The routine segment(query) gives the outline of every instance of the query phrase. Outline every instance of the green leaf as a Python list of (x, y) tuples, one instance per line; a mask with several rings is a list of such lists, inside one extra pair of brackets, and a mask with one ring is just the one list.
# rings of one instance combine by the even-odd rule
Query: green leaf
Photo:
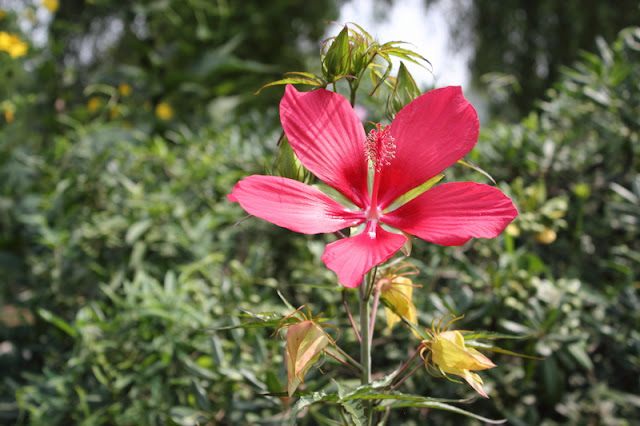
[(269, 83), (264, 85), (253, 94), (259, 94), (264, 88), (277, 85), (296, 84), (301, 84), (313, 86), (318, 88), (322, 88), (326, 87), (327, 83), (324, 79), (313, 74), (305, 72), (289, 72), (284, 75), (292, 75), (286, 78)]
[(78, 333), (76, 329), (71, 325), (65, 321), (60, 317), (47, 310), (43, 308), (37, 308), (37, 314), (44, 320), (59, 328), (61, 330), (70, 336), (74, 339), (78, 337)]
[(475, 414), (454, 406), (445, 403), (426, 401), (422, 402), (414, 400), (391, 400), (388, 402), (384, 402), (374, 407), (374, 409), (381, 411), (385, 410), (389, 407), (394, 408), (409, 407), (424, 408), (437, 409), (456, 413), (482, 421), (491, 424), (501, 424), (506, 422), (506, 419), (496, 420), (489, 419)]
[(441, 403), (467, 403), (474, 400), (476, 398), (466, 399), (449, 399), (426, 397), (419, 395), (407, 394), (396, 391), (385, 392), (377, 390), (367, 390), (365, 391), (358, 391), (340, 400), (343, 401), (347, 401), (352, 399), (373, 400), (393, 400), (409, 402), (430, 403), (434, 402)]
[(394, 56), (408, 61), (418, 65), (428, 70), (424, 63), (431, 65), (430, 61), (425, 58), (417, 53), (411, 50), (402, 48), (397, 46), (399, 44), (407, 44), (399, 41), (392, 41), (384, 44), (381, 48), (380, 53), (382, 54)]
[[(207, 329), (215, 331), (222, 330), (244, 329), (273, 327), (278, 328), (283, 322), (284, 316), (276, 313), (255, 313), (240, 309), (244, 313), (236, 316), (243, 318), (253, 318), (259, 320), (230, 326), (219, 327)], [(287, 323), (286, 319), (283, 323)]]
[(470, 331), (460, 330), (465, 339), (465, 340), (480, 339), (521, 339), (530, 338), (532, 335), (517, 335), (488, 331)]
[(127, 231), (125, 238), (125, 242), (130, 245), (137, 241), (151, 226), (154, 222), (150, 219), (145, 219), (137, 222), (130, 226)]
[(490, 174), (468, 160), (462, 159), (461, 159), (457, 162), (476, 171), (482, 174), (488, 178), (492, 181), (494, 185), (497, 185), (496, 181), (494, 180)]
[(338, 396), (334, 394), (328, 394), (323, 391), (319, 391), (321, 392), (316, 392), (300, 397), (296, 403), (293, 406), (291, 410), (290, 425), (295, 426), (297, 416), (300, 411), (301, 410), (310, 405), (317, 402), (330, 401), (334, 402), (338, 400)]
[(206, 422), (208, 419), (205, 413), (190, 407), (184, 406), (175, 406), (170, 409), (169, 415), (170, 414), (172, 420), (179, 425), (186, 426), (197, 424), (200, 424), (200, 422)]
[(586, 351), (584, 342), (577, 342), (567, 346), (569, 352), (573, 357), (584, 369), (588, 371), (592, 371), (594, 367), (593, 363)]
[(481, 343), (474, 341), (465, 342), (465, 345), (476, 349), (480, 349), (503, 354), (523, 358), (540, 360), (544, 358), (542, 358), (521, 354), (495, 346)]

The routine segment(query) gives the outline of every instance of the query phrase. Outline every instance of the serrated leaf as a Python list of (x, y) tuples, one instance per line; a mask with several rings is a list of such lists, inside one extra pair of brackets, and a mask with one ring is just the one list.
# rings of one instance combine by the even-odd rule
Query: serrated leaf
[(319, 392), (316, 392), (300, 397), (296, 403), (293, 406), (291, 410), (290, 425), (295, 426), (297, 416), (300, 411), (301, 410), (310, 405), (317, 402), (329, 401), (334, 402), (338, 399), (337, 395), (331, 394), (330, 395), (323, 391)]
[(365, 414), (364, 408), (362, 404), (359, 400), (352, 400), (348, 401), (339, 401), (339, 403), (343, 408), (349, 417), (350, 423), (356, 426), (361, 426), (367, 424), (367, 420)]

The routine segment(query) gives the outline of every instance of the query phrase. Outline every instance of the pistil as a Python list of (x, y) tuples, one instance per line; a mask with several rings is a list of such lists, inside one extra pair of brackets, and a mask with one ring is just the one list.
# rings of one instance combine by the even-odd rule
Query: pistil
[(390, 164), (395, 155), (396, 146), (390, 132), (390, 126), (388, 125), (383, 128), (379, 122), (375, 128), (370, 131), (365, 142), (365, 155), (369, 163), (369, 167), (374, 168), (374, 174), (373, 183), (371, 191), (371, 203), (367, 212), (367, 218), (376, 220), (380, 217), (380, 212), (377, 205), (378, 191), (381, 172), (384, 167)]

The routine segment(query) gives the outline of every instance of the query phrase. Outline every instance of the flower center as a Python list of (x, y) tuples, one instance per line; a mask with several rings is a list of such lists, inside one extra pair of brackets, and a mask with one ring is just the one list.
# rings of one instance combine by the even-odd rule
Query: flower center
[(371, 168), (375, 169), (376, 172), (381, 171), (384, 166), (389, 165), (391, 160), (394, 158), (396, 145), (394, 143), (394, 139), (390, 133), (390, 125), (386, 125), (383, 130), (381, 123), (377, 123), (375, 129), (370, 130), (365, 143), (365, 155)]

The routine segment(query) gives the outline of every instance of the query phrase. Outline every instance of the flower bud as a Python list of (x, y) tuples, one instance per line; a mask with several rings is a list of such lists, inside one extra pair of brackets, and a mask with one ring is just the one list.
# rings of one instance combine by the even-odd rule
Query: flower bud
[(470, 347), (466, 347), (464, 338), (459, 331), (444, 331), (435, 335), (432, 340), (425, 342), (425, 346), (431, 350), (431, 361), (445, 374), (451, 374), (459, 376), (466, 380), (478, 393), (488, 399), (488, 397), (482, 387), (483, 382), (480, 376), (470, 370), (482, 370), (492, 368), (496, 366), (494, 363), (475, 349)]
[(335, 37), (333, 42), (329, 47), (323, 61), (323, 73), (329, 82), (334, 81), (336, 76), (341, 76), (348, 75), (351, 71), (352, 60), (351, 55), (351, 46), (349, 42), (349, 31), (346, 25), (341, 32)]
[(299, 384), (304, 382), (304, 378), (309, 369), (319, 360), (321, 353), (330, 341), (327, 335), (318, 324), (311, 320), (307, 320), (289, 325), (287, 330), (286, 347), (286, 358), (288, 381), (288, 393), (290, 398), (293, 395)]

